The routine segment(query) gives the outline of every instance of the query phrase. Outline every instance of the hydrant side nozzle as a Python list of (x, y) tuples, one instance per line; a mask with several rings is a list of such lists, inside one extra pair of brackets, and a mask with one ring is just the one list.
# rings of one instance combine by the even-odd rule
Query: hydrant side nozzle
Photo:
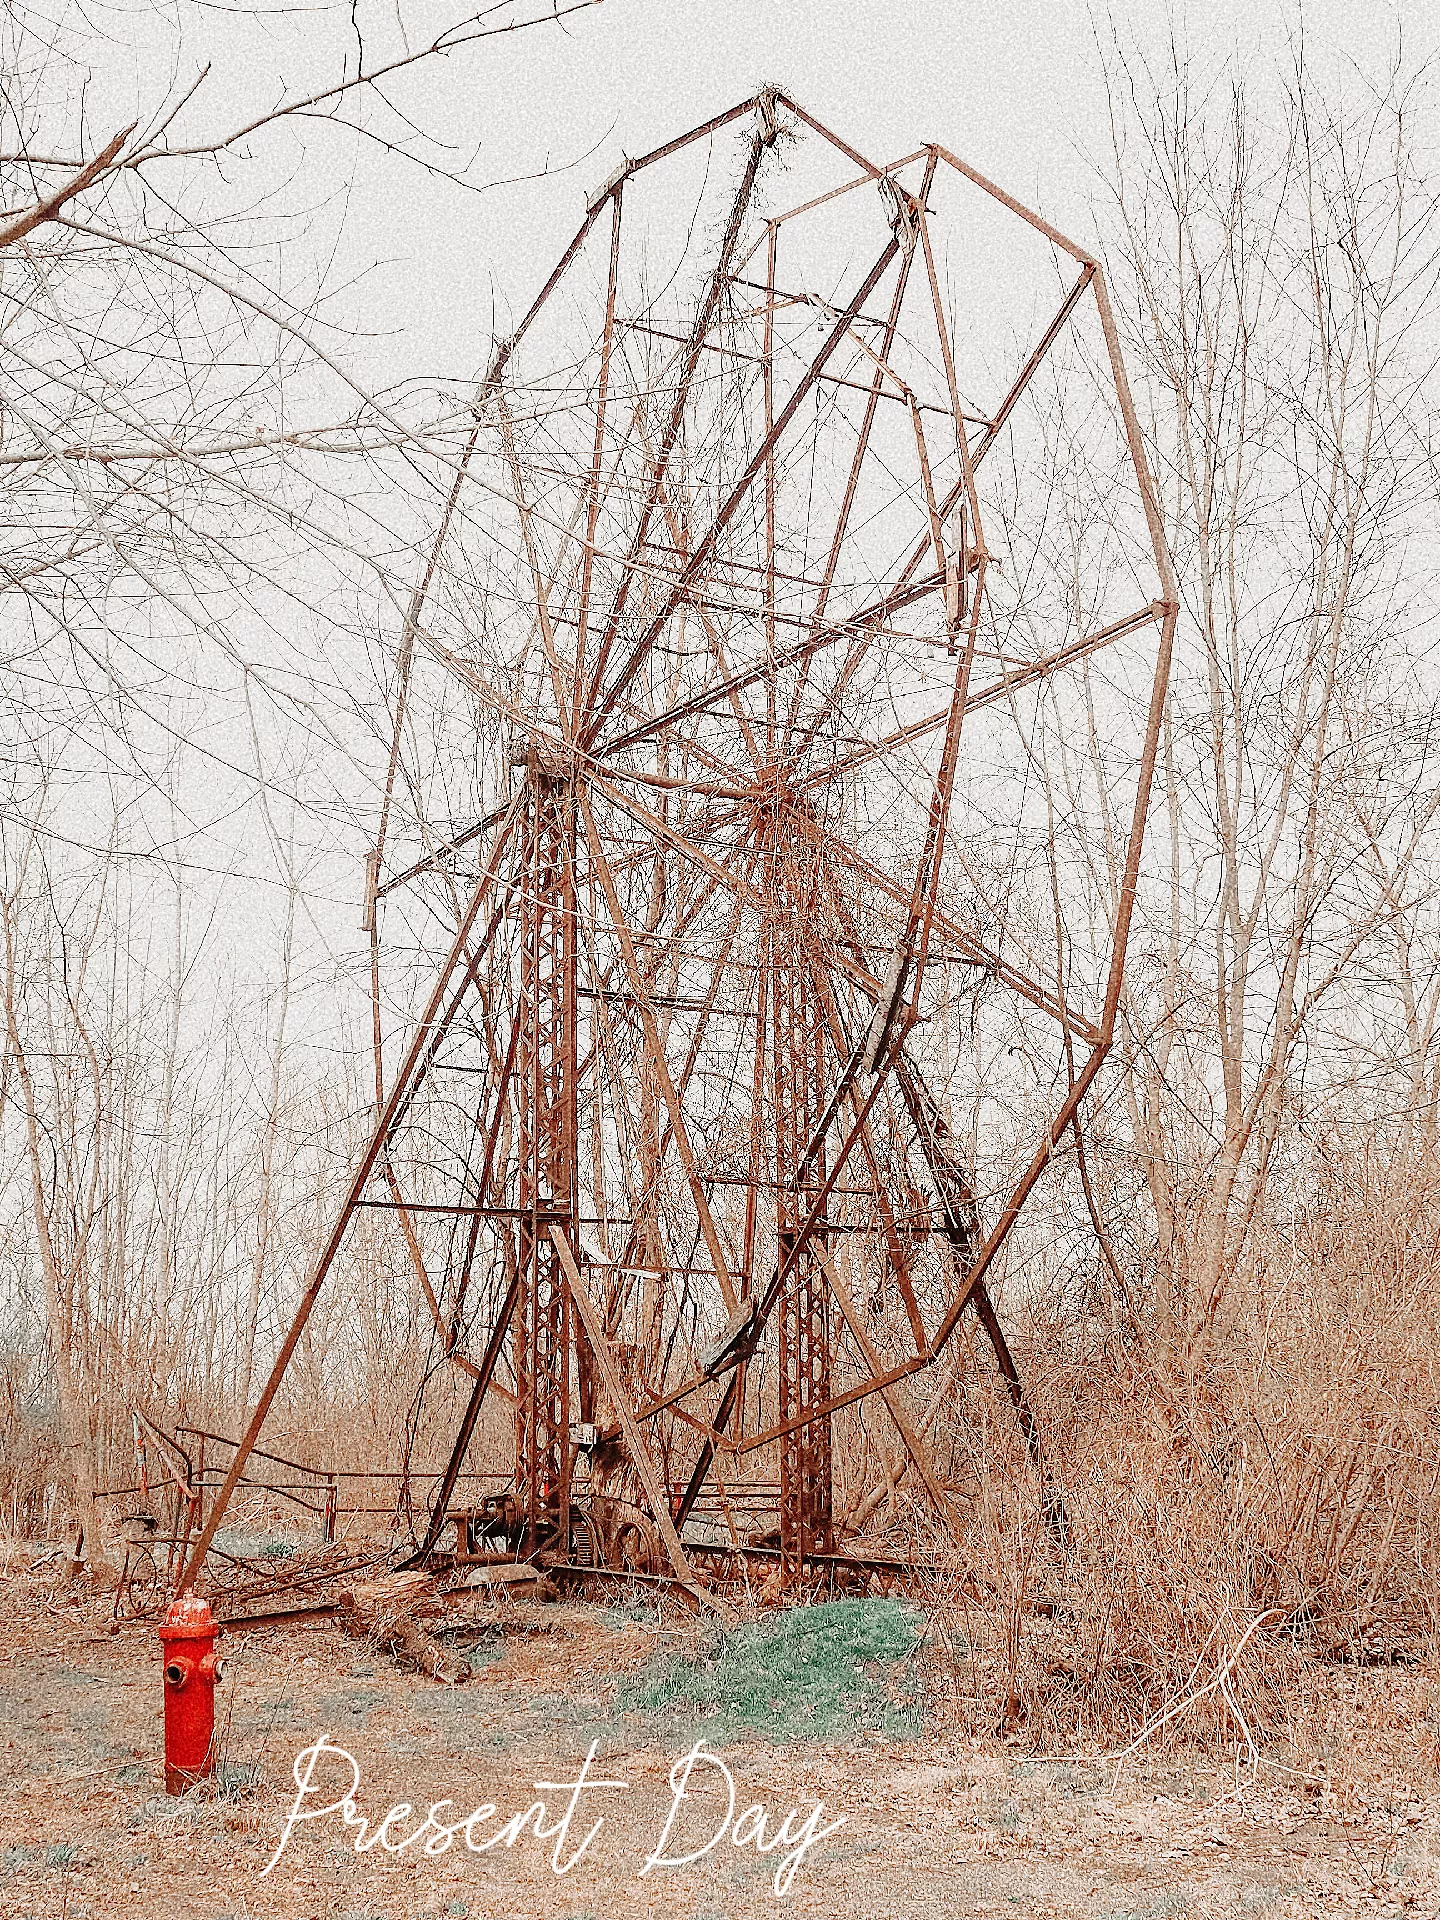
[(164, 1668), (164, 1677), (168, 1686), (177, 1689), (183, 1687), (196, 1669), (195, 1663), (187, 1657), (179, 1656), (169, 1661)]

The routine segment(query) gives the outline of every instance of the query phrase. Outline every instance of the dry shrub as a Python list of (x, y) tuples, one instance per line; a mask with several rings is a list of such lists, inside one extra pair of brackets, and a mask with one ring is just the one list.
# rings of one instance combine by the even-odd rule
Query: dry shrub
[(19, 1359), (0, 1363), (0, 1526), (12, 1537), (36, 1537), (46, 1532), (61, 1517), (69, 1524), (68, 1504), (60, 1497), (69, 1477), (52, 1411), (37, 1395), (33, 1383), (34, 1367)]
[(1435, 1573), (1440, 1544), (1440, 1163), (1428, 1149), (1396, 1154), (1370, 1143), (1318, 1153), (1304, 1202), (1258, 1226), (1228, 1292), (1226, 1318), (1201, 1347), (1163, 1336), (1154, 1325), (1078, 1314), (1029, 1325), (1021, 1339), (1045, 1437), (1047, 1470), (1064, 1501), (1063, 1523), (1047, 1525), (1034, 1470), (998, 1425), (989, 1425), (969, 1488), (966, 1537), (935, 1593), (937, 1624), (953, 1653), (953, 1685), (963, 1718), (988, 1728), (1130, 1740), (1164, 1716), (1149, 1738), (1217, 1739), (1246, 1753), (1293, 1730), (1296, 1687), (1315, 1662), (1414, 1664), (1435, 1654), (1439, 1621)]

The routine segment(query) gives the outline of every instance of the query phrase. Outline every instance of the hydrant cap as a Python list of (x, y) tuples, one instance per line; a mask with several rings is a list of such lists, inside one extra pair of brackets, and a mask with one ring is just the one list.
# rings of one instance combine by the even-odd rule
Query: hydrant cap
[(209, 1603), (205, 1598), (188, 1592), (171, 1603), (160, 1631), (162, 1637), (197, 1638), (214, 1635), (215, 1624)]

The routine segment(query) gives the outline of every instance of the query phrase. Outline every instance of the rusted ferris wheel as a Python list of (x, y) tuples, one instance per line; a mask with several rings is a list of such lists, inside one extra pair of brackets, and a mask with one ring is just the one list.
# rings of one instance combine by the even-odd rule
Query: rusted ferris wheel
[[(459, 922), (402, 1059), (377, 1089), (377, 1123), (187, 1573), (194, 1578), (330, 1267), (362, 1214), (400, 1234), (450, 1363), (469, 1375), (468, 1403), (420, 1550), (434, 1553), (487, 1398), (507, 1402), (514, 1470), (486, 1521), (517, 1552), (663, 1567), (692, 1582), (707, 1510), (732, 1541), (769, 1540), (793, 1569), (836, 1548), (831, 1436), (842, 1409), (875, 1394), (942, 1518), (951, 1499), (907, 1395), (975, 1309), (1032, 1444), (1034, 1427), (986, 1285), (1112, 1043), (1175, 617), (1175, 591), (1098, 263), (937, 144), (876, 166), (773, 89), (617, 171), (511, 338), (496, 347), (404, 640), (390, 784), (404, 774), (415, 663), (447, 675), (472, 719), (471, 826), (419, 829), (413, 859), (386, 864), (386, 824), (371, 861), (368, 915), (379, 969), (377, 905), (418, 875), (444, 876)], [(1107, 713), (1124, 742), (1124, 782), (1100, 785), (1112, 856), (1104, 873), (1061, 875), (1056, 826), (1077, 789), (1038, 769), (1046, 724), (1063, 734), (1068, 701), (1093, 745)], [(1006, 1120), (1005, 1063), (1024, 1050), (1063, 1072), (1038, 1135)], [(1095, 483), (1099, 512), (1028, 496), (1036, 449), (1060, 438)], [(1042, 370), (1082, 324), (1094, 332), (1078, 417)], [(1129, 636), (1129, 704), (1091, 678), (1095, 657)], [(1063, 298), (1036, 322), (1033, 290), (1049, 276)]]

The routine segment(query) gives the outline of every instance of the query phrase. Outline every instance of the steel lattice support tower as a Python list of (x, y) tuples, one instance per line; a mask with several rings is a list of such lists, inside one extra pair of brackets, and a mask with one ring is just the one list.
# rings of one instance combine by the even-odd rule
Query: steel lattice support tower
[(822, 1012), (813, 974), (813, 930), (820, 904), (815, 847), (802, 807), (780, 809), (775, 820), (774, 899), (769, 950), (772, 1075), (780, 1284), (777, 1351), (778, 1411), (782, 1426), (779, 1463), (780, 1544), (791, 1569), (798, 1574), (805, 1554), (832, 1550), (832, 1421), (825, 1409), (831, 1392), (831, 1337), (829, 1297), (814, 1254), (827, 1240), (823, 1225), (804, 1237), (804, 1223), (816, 1208), (825, 1173), (823, 1141), (810, 1152), (826, 1095), (825, 1041)]
[(513, 1324), (517, 1482), (524, 1505), (527, 1535), (533, 1543), (554, 1524), (568, 1501), (571, 1463), (569, 1421), (572, 1337), (568, 1293), (550, 1227), (572, 1228), (576, 1204), (576, 911), (573, 864), (575, 803), (572, 784), (548, 770), (532, 755), (527, 762), (522, 850), (521, 959), (515, 1073), (525, 1096), (514, 1106), (518, 1124), (519, 1207), (516, 1265), (520, 1283)]

